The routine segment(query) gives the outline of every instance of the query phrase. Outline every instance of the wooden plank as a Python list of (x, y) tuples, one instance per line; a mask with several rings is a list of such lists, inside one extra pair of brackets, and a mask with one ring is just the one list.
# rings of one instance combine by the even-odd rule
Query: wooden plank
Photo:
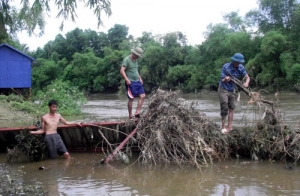
[[(126, 122), (94, 122), (90, 123), (84, 123), (83, 122), (82, 127), (101, 126), (104, 127), (108, 127), (118, 125), (124, 124)], [(26, 130), (30, 130), (34, 131), (38, 129), (37, 128), (36, 126), (26, 126), (22, 127), (0, 127), (0, 132), (20, 131)], [(58, 125), (57, 129), (66, 128), (75, 128), (79, 126), (75, 124), (73, 125), (65, 125), (61, 124), (63, 125)]]
[[(101, 132), (104, 136), (111, 144), (115, 144), (119, 143), (125, 139), (127, 135), (135, 128), (135, 123), (129, 125), (124, 122), (94, 122), (92, 123), (88, 123), (82, 124), (82, 127), (76, 125), (58, 125), (57, 131), (60, 135), (68, 150), (71, 149), (81, 151), (94, 151), (100, 151), (107, 147), (106, 141), (104, 141), (103, 136), (99, 133)], [(23, 127), (10, 127), (0, 128), (0, 152), (5, 152), (7, 147), (11, 148), (13, 146), (17, 144), (15, 137), (17, 135), (22, 131), (29, 130), (37, 130), (36, 126), (25, 126)]]

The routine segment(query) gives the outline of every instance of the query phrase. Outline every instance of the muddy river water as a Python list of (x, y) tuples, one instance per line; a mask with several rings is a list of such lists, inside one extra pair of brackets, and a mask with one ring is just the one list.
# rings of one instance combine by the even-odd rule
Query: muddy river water
[[(111, 95), (95, 95), (90, 97), (88, 103), (84, 106), (83, 111), (85, 112), (88, 119), (93, 118), (100, 120), (114, 120), (125, 119), (128, 117), (127, 106), (127, 100), (125, 96)], [(266, 100), (273, 101), (274, 105), (277, 110), (281, 115), (285, 123), (290, 124), (294, 124), (300, 120), (300, 112), (299, 114), (300, 106), (299, 100), (300, 98), (300, 94), (292, 93), (279, 93), (277, 97), (272, 94), (267, 94), (262, 97)], [(189, 101), (195, 101), (198, 103), (195, 108), (201, 112), (206, 114), (210, 119), (218, 123), (220, 122), (220, 110), (218, 98), (218, 94), (209, 92), (208, 93), (194, 94), (186, 94), (180, 95), (185, 99)], [(257, 106), (253, 105), (248, 106), (249, 98), (243, 93), (241, 93), (240, 100), (239, 102), (236, 102), (236, 107), (234, 117), (234, 122), (236, 126), (238, 126), (253, 122), (262, 118), (264, 111), (265, 113), (266, 106), (264, 105)], [(147, 99), (144, 104), (147, 105), (148, 101)], [(134, 109), (137, 102), (134, 102)]]
[[(200, 170), (190, 166), (185, 166), (159, 165), (153, 166), (142, 165), (135, 161), (137, 154), (130, 158), (130, 164), (125, 164), (114, 160), (107, 165), (94, 165), (104, 157), (99, 153), (71, 153), (73, 159), (69, 161), (62, 158), (40, 162), (21, 163), (9, 164), (10, 169), (22, 168), (24, 172), (21, 177), (26, 183), (41, 186), (51, 195), (83, 195), (118, 196), (139, 196), (144, 195), (163, 196), (184, 195), (196, 196), (200, 195), (221, 196), (239, 195), (243, 196), (264, 195), (300, 195), (300, 166), (296, 166), (287, 168), (285, 163), (264, 161), (255, 161), (243, 158), (238, 159), (234, 158), (230, 160), (215, 163), (215, 165)], [(127, 118), (126, 97), (115, 95), (95, 95), (90, 97), (88, 103), (83, 107), (84, 115), (79, 117), (68, 117), (68, 120), (94, 120), (101, 121), (105, 120), (110, 121), (121, 120)], [(299, 101), (300, 95), (292, 93), (280, 94), (277, 98), (272, 95), (266, 96), (266, 99), (276, 101), (276, 105), (279, 109), (285, 123), (292, 125), (298, 123), (300, 105)], [(220, 122), (218, 96), (213, 93), (204, 93), (202, 94), (195, 94), (183, 95), (184, 98), (191, 101), (198, 101), (197, 109), (204, 113), (210, 118), (218, 122)], [(235, 117), (235, 126), (252, 123), (261, 118), (265, 110), (265, 106), (257, 107), (247, 106), (248, 99), (242, 94), (241, 101), (237, 103)], [(6, 162), (6, 156), (4, 153), (0, 155), (0, 163)], [(39, 170), (39, 167), (44, 167), (44, 170)]]

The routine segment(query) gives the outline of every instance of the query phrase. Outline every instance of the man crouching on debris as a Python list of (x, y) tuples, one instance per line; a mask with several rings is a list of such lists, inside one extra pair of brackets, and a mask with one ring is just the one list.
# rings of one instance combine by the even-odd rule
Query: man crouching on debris
[(30, 131), (30, 134), (35, 134), (33, 135), (42, 134), (46, 133), (45, 134), (45, 139), (46, 146), (48, 150), (50, 159), (51, 158), (55, 158), (57, 157), (57, 153), (60, 155), (65, 155), (63, 156), (69, 160), (70, 156), (60, 136), (57, 132), (57, 127), (59, 123), (60, 122), (67, 125), (78, 124), (76, 125), (81, 126), (81, 123), (69, 122), (64, 119), (61, 115), (56, 113), (57, 108), (58, 104), (56, 100), (50, 100), (48, 104), (49, 109), (49, 113), (48, 113), (43, 116), (42, 115), (41, 124), (41, 129), (40, 129), (36, 131)]
[[(249, 86), (250, 78), (247, 73), (244, 67), (241, 63), (244, 63), (244, 57), (241, 53), (237, 53), (231, 58), (232, 62), (224, 64), (222, 68), (219, 85), (218, 91), (220, 103), (221, 110), (222, 124), (222, 133), (227, 134), (225, 133), (229, 133), (232, 129), (232, 125), (233, 117), (235, 106), (235, 94), (234, 90), (235, 88), (235, 84), (232, 80), (233, 78), (237, 78), (238, 79), (244, 77), (247, 79), (243, 85), (243, 87), (247, 88)], [(225, 123), (227, 115), (228, 115), (228, 126), (225, 125)], [(229, 115), (228, 113), (229, 110)]]

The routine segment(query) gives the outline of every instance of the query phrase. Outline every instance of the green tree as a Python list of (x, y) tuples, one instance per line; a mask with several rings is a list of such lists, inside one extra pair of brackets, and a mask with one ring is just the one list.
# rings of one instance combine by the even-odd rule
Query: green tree
[(297, 64), (295, 60), (294, 55), (290, 52), (285, 52), (280, 55), (280, 68), (282, 72), (286, 76), (285, 79), (289, 82), (296, 83), (298, 79), (299, 76), (296, 76), (295, 73), (298, 73), (296, 72), (298, 71), (294, 72), (293, 68), (296, 63), (297, 66), (300, 64)]
[(94, 85), (93, 81), (96, 76), (97, 76), (99, 72), (99, 68), (98, 66), (101, 61), (101, 59), (95, 56), (94, 52), (91, 48), (87, 48), (87, 51), (84, 53), (80, 53), (76, 52), (73, 56), (73, 59), (68, 66), (64, 70), (63, 76), (63, 80), (72, 82), (72, 84), (78, 87), (80, 88), (78, 89), (84, 90), (90, 92), (94, 92), (94, 88), (93, 90)]
[(124, 51), (114, 50), (111, 48), (106, 47), (104, 50), (105, 55), (102, 62), (100, 72), (102, 76), (106, 76), (105, 92), (109, 93), (113, 92), (117, 92), (122, 78), (120, 74), (120, 67), (123, 59), (127, 54), (128, 56), (128, 51)]
[(127, 39), (128, 31), (129, 28), (124, 25), (116, 24), (113, 27), (108, 30), (107, 37), (108, 40), (111, 48), (116, 50), (119, 49), (119, 46), (123, 41)]
[(103, 50), (105, 46), (106, 48), (109, 44), (107, 37), (107, 34), (102, 32), (97, 33), (96, 31), (90, 30), (86, 30), (84, 31), (85, 39), (85, 48), (90, 47), (88, 48), (92, 48), (96, 56), (101, 58), (102, 57), (104, 56), (104, 52)]
[(228, 23), (230, 27), (229, 28), (235, 31), (244, 32), (245, 32), (247, 27), (247, 23), (245, 23), (241, 16), (238, 15), (238, 12), (232, 12), (225, 14), (223, 17), (224, 20)]
[(109, 41), (107, 37), (107, 34), (102, 32), (101, 31), (98, 35), (98, 39), (97, 46), (95, 50), (95, 54), (99, 57), (101, 58), (104, 57), (104, 48), (109, 46)]
[(86, 98), (85, 98), (83, 93), (73, 84), (66, 82), (61, 81), (63, 80), (54, 80), (47, 86), (42, 90), (38, 92), (34, 99), (36, 99), (40, 101), (40, 107), (43, 108), (45, 113), (48, 112), (48, 108), (47, 103), (48, 105), (49, 100), (53, 99), (58, 101), (59, 107), (59, 112), (63, 115), (77, 115), (81, 113), (81, 107), (85, 102), (86, 104)]
[(192, 75), (196, 70), (194, 65), (176, 65), (178, 66), (171, 67), (169, 68), (168, 73), (166, 77), (168, 85), (169, 88), (173, 90), (181, 90), (184, 92), (189, 92), (194, 89), (194, 86), (190, 84), (191, 77)]
[(293, 15), (294, 12), (297, 8), (297, 4), (299, 4), (299, 0), (260, 0), (258, 1), (259, 7), (257, 10), (252, 10), (247, 13), (246, 16), (247, 17), (252, 20), (252, 24), (254, 24), (258, 26), (260, 32), (265, 33), (271, 30), (278, 30), (285, 31), (289, 30), (292, 26), (293, 22), (292, 18), (294, 14)]
[(178, 65), (179, 64), (183, 64), (185, 53), (184, 47), (186, 47), (187, 41), (186, 37), (180, 32), (171, 32), (173, 33), (168, 33), (162, 37), (161, 38), (162, 45), (163, 47), (164, 63), (162, 63), (169, 67), (166, 67), (166, 68)]
[(66, 45), (65, 52), (63, 53), (67, 54), (67, 60), (70, 61), (72, 60), (72, 55), (76, 53), (80, 53), (85, 49), (86, 41), (85, 36), (82, 29), (76, 28), (74, 30), (69, 32), (65, 35), (66, 37), (66, 41), (68, 44)]
[(140, 42), (142, 44), (146, 44), (146, 43), (155, 41), (154, 38), (154, 37), (151, 32), (142, 32), (142, 36), (137, 38), (138, 42)]
[(152, 45), (154, 46), (150, 46), (145, 50), (144, 57), (140, 60), (139, 61), (139, 65), (146, 66), (147, 68), (142, 67), (143, 71), (140, 72), (144, 73), (141, 75), (146, 84), (145, 83), (146, 90), (147, 88), (150, 92), (151, 91), (155, 89), (160, 86), (161, 82), (163, 82), (163, 78), (165, 78), (168, 68), (168, 66), (164, 60), (165, 60), (165, 58), (163, 54), (163, 47), (158, 45)]
[[(20, 6), (20, 10), (13, 6), (13, 1), (9, 0), (0, 0), (0, 42), (1, 42), (17, 32), (25, 30), (30, 35), (34, 34), (38, 29), (38, 35), (42, 35), (44, 32), (45, 21), (44, 16), (52, 12), (50, 8), (51, 0), (37, 0), (33, 1), (27, 0), (22, 0)], [(57, 17), (61, 19), (61, 30), (63, 27), (65, 20), (70, 20), (75, 21), (77, 16), (76, 13), (77, 7), (77, 3), (81, 1), (75, 0), (70, 0), (66, 1), (62, 0), (55, 0), (54, 4), (58, 10)], [(101, 14), (103, 10), (107, 15), (111, 16), (111, 5), (110, 0), (81, 0), (85, 3), (85, 7), (92, 9), (94, 13), (98, 20), (98, 26), (102, 25)]]
[[(73, 54), (74, 53), (69, 54), (71, 53), (67, 51), (67, 48), (69, 44), (65, 37), (63, 35), (59, 34), (58, 34), (53, 41), (50, 42), (50, 44), (49, 48), (45, 48), (48, 52), (46, 53), (50, 53), (54, 52), (58, 53), (60, 59), (64, 59), (62, 58), (68, 59), (72, 59), (68, 56), (72, 56)], [(49, 56), (49, 55), (50, 54), (46, 55)]]
[(48, 60), (39, 58), (39, 59), (35, 60), (37, 61), (34, 65), (32, 69), (32, 86), (34, 90), (34, 91), (42, 89), (54, 81), (62, 76), (61, 74), (63, 71), (66, 61), (64, 61), (62, 60), (57, 62), (53, 60)]
[(248, 63), (247, 66), (248, 69), (253, 68), (254, 75), (257, 82), (261, 87), (269, 87), (268, 91), (269, 90), (276, 90), (280, 85), (278, 81), (281, 81), (281, 79), (286, 78), (286, 68), (280, 67), (280, 59), (281, 55), (285, 53), (287, 44), (286, 36), (284, 36), (281, 32), (275, 31), (270, 31), (264, 36), (261, 42), (260, 48), (260, 52), (256, 54), (255, 58)]

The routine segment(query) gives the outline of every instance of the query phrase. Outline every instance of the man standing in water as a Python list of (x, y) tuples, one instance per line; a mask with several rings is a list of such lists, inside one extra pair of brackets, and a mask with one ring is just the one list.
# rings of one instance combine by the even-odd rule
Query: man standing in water
[(120, 70), (120, 72), (122, 76), (125, 80), (125, 84), (127, 92), (128, 100), (128, 108), (129, 118), (130, 120), (133, 116), (132, 111), (132, 105), (135, 97), (139, 97), (139, 98), (136, 110), (134, 114), (134, 117), (139, 118), (140, 116), (140, 111), (142, 107), (145, 98), (145, 94), (143, 85), (143, 81), (139, 74), (138, 69), (138, 64), (137, 59), (143, 55), (143, 51), (141, 48), (137, 47), (136, 48), (131, 50), (132, 54), (126, 57), (125, 57), (122, 63)]
[[(249, 86), (250, 78), (247, 73), (244, 67), (241, 63), (244, 63), (244, 57), (241, 53), (237, 53), (231, 58), (232, 62), (231, 63), (227, 63), (223, 65), (221, 73), (218, 92), (219, 96), (221, 110), (222, 124), (222, 133), (227, 134), (225, 133), (229, 133), (232, 129), (232, 125), (233, 117), (235, 106), (235, 94), (234, 90), (235, 88), (235, 84), (232, 80), (233, 78), (237, 78), (238, 79), (242, 77), (246, 78), (245, 84), (244, 82), (243, 87), (247, 88)], [(225, 125), (225, 123), (227, 115), (228, 115), (228, 126)]]
[(33, 135), (40, 134), (44, 134), (45, 132), (45, 140), (46, 146), (48, 150), (50, 159), (51, 158), (57, 158), (57, 152), (59, 156), (64, 155), (65, 158), (70, 159), (70, 156), (60, 136), (57, 132), (57, 127), (59, 123), (60, 122), (67, 125), (78, 124), (76, 125), (81, 126), (81, 123), (69, 122), (64, 119), (61, 115), (56, 113), (57, 108), (58, 104), (56, 100), (50, 100), (48, 104), (49, 109), (49, 113), (48, 113), (43, 116), (42, 115), (41, 124), (41, 129), (40, 129), (36, 131), (30, 131), (30, 134), (35, 134)]

